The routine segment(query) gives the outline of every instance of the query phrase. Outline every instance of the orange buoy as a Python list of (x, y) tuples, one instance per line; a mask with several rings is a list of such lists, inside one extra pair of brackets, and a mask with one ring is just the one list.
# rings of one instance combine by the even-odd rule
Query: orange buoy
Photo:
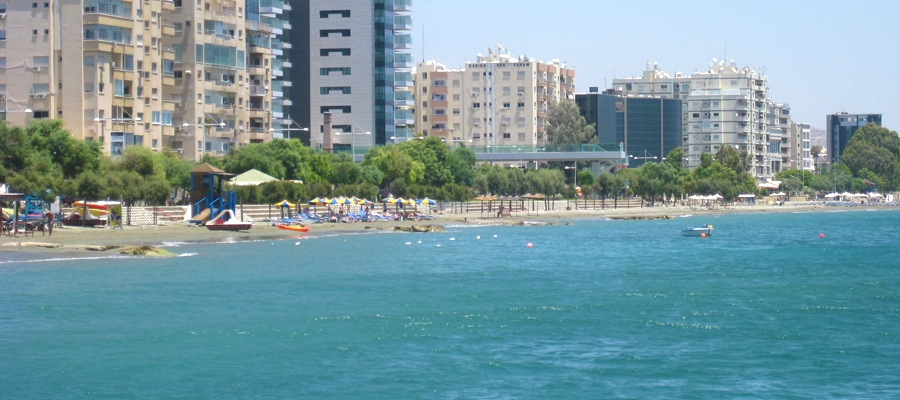
[(532, 243), (528, 243), (527, 246), (528, 249), (533, 248), (533, 244)]
[(825, 237), (824, 233), (820, 233), (819, 236), (820, 238), (824, 238)]
[(702, 238), (706, 238), (707, 234), (706, 236), (706, 233), (701, 233), (700, 237)]

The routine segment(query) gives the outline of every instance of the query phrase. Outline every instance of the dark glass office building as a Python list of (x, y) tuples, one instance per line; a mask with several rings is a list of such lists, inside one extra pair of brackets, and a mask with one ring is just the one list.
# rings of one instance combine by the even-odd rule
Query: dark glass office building
[(598, 141), (602, 144), (623, 143), (626, 151), (630, 158), (629, 167), (637, 167), (648, 161), (661, 161), (671, 150), (681, 146), (682, 135), (681, 110), (682, 104), (681, 100), (644, 97), (627, 97), (609, 94), (590, 93), (576, 95), (576, 102), (587, 122), (596, 124)]
[(861, 127), (871, 123), (882, 126), (882, 114), (856, 114), (838, 113), (827, 116), (827, 151), (828, 157), (831, 163), (837, 163), (847, 144), (855, 132)]

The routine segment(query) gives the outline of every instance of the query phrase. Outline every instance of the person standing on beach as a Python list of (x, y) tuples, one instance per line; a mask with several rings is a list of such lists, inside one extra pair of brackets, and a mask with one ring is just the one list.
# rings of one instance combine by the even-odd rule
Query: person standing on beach
[(54, 217), (53, 213), (49, 210), (46, 210), (44, 216), (47, 222), (46, 223), (47, 228), (48, 226), (49, 236), (52, 236), (53, 225)]

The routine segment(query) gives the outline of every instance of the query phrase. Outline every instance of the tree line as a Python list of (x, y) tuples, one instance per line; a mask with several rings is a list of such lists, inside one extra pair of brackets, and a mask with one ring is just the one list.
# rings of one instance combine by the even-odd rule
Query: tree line
[[(236, 188), (241, 201), (248, 203), (276, 202), (283, 199), (300, 200), (316, 197), (348, 196), (375, 199), (391, 195), (399, 197), (427, 197), (447, 201), (467, 201), (481, 194), (516, 196), (533, 193), (570, 198), (576, 197), (575, 180), (585, 195), (603, 198), (637, 195), (652, 203), (657, 199), (699, 194), (719, 194), (729, 201), (744, 193), (760, 194), (756, 181), (749, 171), (750, 155), (726, 145), (716, 155), (703, 153), (700, 165), (691, 171), (683, 168), (681, 148), (673, 149), (663, 162), (646, 163), (637, 168), (616, 169), (611, 173), (594, 174), (587, 163), (579, 163), (577, 172), (568, 173), (563, 163), (548, 163), (536, 169), (506, 168), (485, 163), (476, 167), (475, 152), (463, 146), (450, 147), (438, 137), (427, 137), (369, 150), (361, 163), (355, 163), (348, 154), (323, 153), (294, 140), (276, 140), (233, 148), (222, 158), (206, 154), (197, 164), (182, 160), (178, 154), (167, 149), (157, 152), (141, 146), (129, 146), (120, 157), (103, 156), (100, 142), (75, 140), (63, 127), (61, 120), (36, 120), (23, 128), (0, 123), (0, 181), (8, 183), (16, 192), (31, 193), (49, 199), (59, 196), (80, 199), (123, 199), (131, 203), (141, 201), (159, 205), (171, 199), (176, 188), (187, 189), (190, 183), (189, 170), (200, 163), (208, 163), (234, 175), (255, 169), (280, 179), (260, 186), (240, 186)], [(857, 130), (841, 158), (842, 163), (818, 173), (796, 170), (783, 171), (776, 176), (787, 192), (811, 194), (815, 191), (860, 191), (872, 185), (882, 190), (896, 190), (900, 184), (900, 139), (895, 132), (871, 124)], [(560, 142), (597, 140), (588, 134), (594, 127), (571, 115), (575, 109), (559, 111), (562, 116), (551, 121), (551, 139)]]

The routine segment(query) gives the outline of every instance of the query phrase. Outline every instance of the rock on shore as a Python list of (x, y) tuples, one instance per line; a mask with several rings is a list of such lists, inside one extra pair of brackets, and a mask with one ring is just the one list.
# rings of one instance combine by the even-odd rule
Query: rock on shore
[(402, 232), (445, 232), (445, 227), (438, 225), (413, 225), (411, 226), (395, 226), (394, 230)]
[(667, 215), (657, 215), (653, 216), (649, 215), (641, 215), (637, 216), (611, 216), (607, 218), (614, 220), (657, 220), (661, 219), (666, 220), (673, 219), (675, 218)]

